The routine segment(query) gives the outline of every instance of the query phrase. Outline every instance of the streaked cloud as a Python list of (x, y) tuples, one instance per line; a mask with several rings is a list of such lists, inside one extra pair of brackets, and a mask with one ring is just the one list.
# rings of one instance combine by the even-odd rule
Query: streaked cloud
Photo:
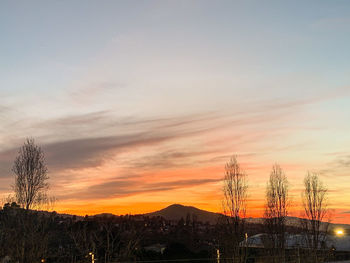
[(161, 182), (154, 182), (148, 183), (143, 181), (138, 178), (134, 178), (131, 176), (126, 179), (122, 179), (118, 178), (114, 180), (105, 182), (100, 184), (95, 184), (90, 186), (83, 191), (79, 192), (69, 195), (60, 196), (59, 199), (63, 200), (68, 199), (79, 199), (77, 200), (86, 199), (88, 200), (105, 199), (135, 195), (150, 192), (164, 192), (173, 190), (178, 189), (191, 187), (196, 186), (200, 186), (204, 184), (215, 183), (222, 179), (196, 179), (180, 180)]

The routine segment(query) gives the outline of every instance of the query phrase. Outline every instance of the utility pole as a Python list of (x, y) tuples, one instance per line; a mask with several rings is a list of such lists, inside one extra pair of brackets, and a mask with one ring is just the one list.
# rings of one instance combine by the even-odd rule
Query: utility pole
[(248, 253), (247, 254), (248, 248), (248, 233), (245, 233), (245, 245), (244, 258), (244, 262), (246, 262), (247, 261)]
[(300, 248), (298, 245), (297, 252), (297, 262), (300, 263)]

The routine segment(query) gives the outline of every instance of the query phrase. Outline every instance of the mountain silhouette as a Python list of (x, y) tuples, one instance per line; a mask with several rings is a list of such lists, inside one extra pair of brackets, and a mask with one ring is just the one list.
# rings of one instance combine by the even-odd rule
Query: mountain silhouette
[(146, 216), (153, 217), (160, 216), (168, 220), (180, 220), (181, 218), (186, 219), (187, 215), (190, 215), (191, 219), (192, 219), (194, 215), (198, 221), (204, 222), (208, 222), (211, 224), (216, 224), (217, 221), (220, 216), (220, 214), (202, 210), (192, 206), (186, 206), (178, 204), (173, 204), (163, 209), (151, 213), (145, 214)]
[[(176, 221), (182, 219), (180, 218), (186, 219), (188, 214), (193, 218), (194, 214), (198, 221), (204, 222), (208, 222), (211, 224), (216, 224), (221, 215), (223, 214), (211, 212), (204, 210), (202, 210), (192, 206), (186, 206), (179, 204), (173, 204), (161, 210), (145, 214), (145, 216), (154, 217), (160, 216), (168, 220), (172, 220)], [(296, 217), (287, 217), (286, 224), (290, 226), (300, 227), (300, 218)], [(350, 224), (345, 224), (329, 223), (329, 230), (339, 228), (350, 229)], [(252, 224), (263, 224), (265, 219), (261, 218), (245, 218), (246, 222)], [(320, 225), (326, 227), (327, 223), (324, 222)]]

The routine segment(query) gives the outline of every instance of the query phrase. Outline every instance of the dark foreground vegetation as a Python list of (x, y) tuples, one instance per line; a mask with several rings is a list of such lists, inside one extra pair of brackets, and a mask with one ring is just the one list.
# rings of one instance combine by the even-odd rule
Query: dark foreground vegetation
[[(0, 212), (0, 258), (7, 262), (17, 262), (32, 263), (37, 262), (74, 263), (93, 262), (90, 253), (94, 254), (95, 262), (135, 262), (139, 261), (160, 262), (167, 260), (171, 262), (234, 262), (231, 256), (232, 250), (229, 241), (227, 224), (211, 224), (197, 221), (195, 215), (189, 215), (177, 221), (173, 220), (167, 220), (161, 217), (150, 217), (142, 215), (126, 216), (103, 215), (79, 217), (75, 216), (61, 215), (54, 212), (33, 211), (20, 208), (16, 203), (6, 204)], [(243, 256), (241, 262), (272, 262), (275, 254), (270, 248), (253, 247), (241, 240), (239, 251)], [(306, 249), (294, 249), (286, 249), (285, 262), (309, 262), (310, 251)], [(318, 250), (319, 262), (331, 260), (349, 258), (349, 254), (340, 253), (331, 249)], [(246, 229), (249, 236), (264, 232), (265, 225), (261, 224), (247, 224)], [(299, 233), (301, 229), (290, 227), (286, 229), (290, 233)], [(217, 251), (220, 251), (220, 261), (218, 261)]]
[(1, 229), (0, 240), (0, 252), (1, 258), (7, 257), (12, 262), (39, 262), (43, 259), (47, 262), (60, 262), (65, 263), (92, 262), (89, 253), (93, 253), (97, 262), (118, 262), (142, 260), (187, 259), (212, 259), (216, 253), (217, 233), (216, 226), (199, 222), (189, 217), (185, 220), (181, 220), (177, 222), (171, 222), (160, 217), (150, 218), (142, 216), (123, 216), (103, 215), (90, 217), (62, 216), (54, 212), (53, 213), (33, 211), (20, 208), (16, 203), (6, 204), (0, 214)]

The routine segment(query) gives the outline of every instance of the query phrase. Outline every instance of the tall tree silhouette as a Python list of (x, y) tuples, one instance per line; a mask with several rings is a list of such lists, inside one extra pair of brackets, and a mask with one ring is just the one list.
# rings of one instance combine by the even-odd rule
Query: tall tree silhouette
[(286, 222), (286, 218), (288, 214), (288, 207), (289, 203), (288, 196), (288, 186), (289, 186), (287, 178), (280, 166), (276, 164), (273, 166), (267, 186), (266, 191), (265, 219), (265, 223), (269, 238), (268, 247), (271, 249), (273, 262), (285, 262)]
[(245, 227), (244, 218), (246, 214), (247, 190), (247, 183), (246, 179), (247, 175), (242, 169), (235, 156), (232, 156), (230, 160), (225, 166), (224, 189), (224, 199), (223, 203), (225, 219), (227, 225), (228, 237), (227, 243), (228, 247), (225, 249), (229, 255), (233, 262), (245, 262), (245, 257), (244, 252), (241, 248), (240, 243), (244, 240), (245, 234)]
[(34, 139), (28, 138), (20, 149), (18, 155), (15, 160), (12, 170), (15, 175), (15, 181), (14, 188), (16, 200), (22, 207), (28, 210), (43, 203), (43, 202), (47, 200), (46, 195), (46, 191), (49, 185), (48, 185), (47, 181), (49, 178), (47, 174), (48, 170), (45, 163), (45, 159), (44, 154), (41, 148), (35, 144)]
[(327, 232), (329, 223), (327, 222), (321, 222), (326, 219), (329, 212), (327, 205), (327, 189), (323, 183), (320, 179), (318, 174), (314, 173), (308, 172), (304, 180), (304, 186), (305, 188), (302, 197), (303, 204), (305, 216), (308, 220), (302, 221), (304, 229), (306, 233), (307, 242), (310, 249), (312, 253), (310, 255), (312, 258), (312, 262), (319, 262), (317, 251), (321, 248), (321, 244), (325, 242)]

